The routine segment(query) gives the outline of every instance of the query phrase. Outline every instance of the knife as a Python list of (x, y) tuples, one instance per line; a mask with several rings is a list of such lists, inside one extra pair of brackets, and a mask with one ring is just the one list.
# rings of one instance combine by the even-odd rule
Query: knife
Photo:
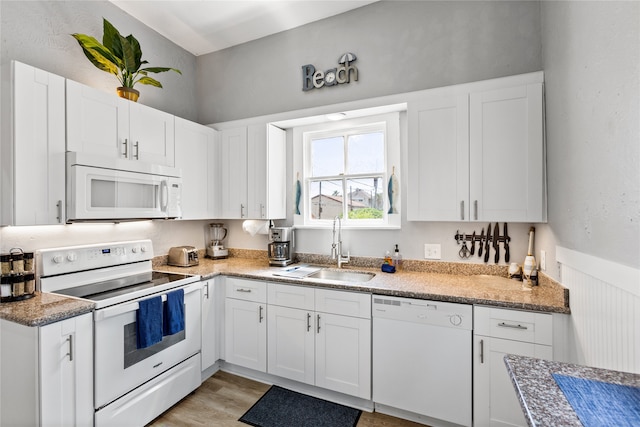
[(487, 228), (487, 232), (485, 250), (484, 262), (487, 263), (489, 259), (489, 252), (491, 237), (491, 224), (490, 222)]
[(474, 255), (475, 251), (475, 237), (476, 235), (475, 231), (473, 231), (471, 241), (471, 246), (470, 255)]
[(499, 236), (499, 223), (496, 223), (495, 225), (493, 239), (493, 244), (495, 251), (495, 256), (494, 260), (496, 264), (499, 262), (500, 255), (499, 254), (499, 240), (498, 242)]
[(482, 228), (482, 229), (479, 242), (478, 256), (480, 257), (482, 256), (484, 241), (484, 228)]
[(509, 243), (510, 237), (509, 239), (507, 228), (507, 224), (505, 221), (504, 226), (504, 239), (505, 259), (505, 263), (509, 263), (510, 258)]

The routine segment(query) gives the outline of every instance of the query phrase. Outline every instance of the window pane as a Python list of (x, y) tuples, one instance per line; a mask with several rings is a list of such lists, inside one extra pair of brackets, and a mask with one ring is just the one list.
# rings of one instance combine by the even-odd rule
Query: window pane
[(325, 180), (321, 181), (310, 181), (310, 197), (310, 219), (332, 219), (336, 216), (341, 216), (343, 212), (343, 189), (341, 180)]
[(347, 196), (348, 218), (356, 220), (363, 219), (369, 220), (374, 219), (382, 219), (384, 202), (383, 193), (383, 179), (380, 177), (372, 177), (370, 178), (365, 178), (351, 179), (347, 180)]
[(336, 176), (344, 173), (344, 148), (343, 144), (344, 139), (341, 137), (335, 137), (319, 139), (313, 139), (311, 142), (312, 176)]
[(370, 173), (382, 173), (384, 170), (384, 134), (381, 132), (362, 134), (349, 136), (348, 141), (348, 156), (347, 173), (351, 174)]

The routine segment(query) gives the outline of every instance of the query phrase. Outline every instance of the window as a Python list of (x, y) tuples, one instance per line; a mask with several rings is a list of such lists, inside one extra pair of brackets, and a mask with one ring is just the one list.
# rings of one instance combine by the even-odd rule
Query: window
[(300, 129), (293, 133), (301, 138), (296, 143), (302, 146), (301, 178), (302, 194), (300, 206), (301, 218), (295, 218), (296, 225), (317, 226), (326, 226), (333, 223), (334, 218), (340, 217), (344, 227), (387, 227), (399, 223), (399, 219), (390, 221), (389, 215), (388, 180), (399, 156), (393, 154), (399, 152), (397, 113), (379, 117), (363, 118), (346, 122), (330, 123)]

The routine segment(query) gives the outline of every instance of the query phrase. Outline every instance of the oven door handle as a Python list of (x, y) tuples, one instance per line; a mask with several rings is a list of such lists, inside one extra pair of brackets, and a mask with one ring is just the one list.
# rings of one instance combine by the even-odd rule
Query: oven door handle
[[(126, 304), (118, 305), (100, 310), (94, 311), (94, 321), (97, 322), (110, 318), (123, 314), (130, 312), (135, 312), (139, 307), (138, 301)], [(199, 283), (196, 283), (195, 286), (188, 286), (184, 288), (185, 296), (190, 293), (195, 291), (199, 291), (201, 287)], [(161, 297), (163, 302), (166, 301), (167, 297), (166, 293), (161, 295)], [(145, 299), (149, 297), (144, 297), (140, 299)], [(171, 291), (175, 289), (171, 289)]]

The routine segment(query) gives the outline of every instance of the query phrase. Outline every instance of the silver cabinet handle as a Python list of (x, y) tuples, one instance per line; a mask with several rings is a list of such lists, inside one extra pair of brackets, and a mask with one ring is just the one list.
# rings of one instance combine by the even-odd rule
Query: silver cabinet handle
[(480, 363), (483, 364), (484, 362), (484, 340), (480, 340)]
[(136, 141), (134, 144), (135, 152), (134, 156), (135, 160), (139, 160), (139, 141)]
[(478, 220), (478, 201), (476, 200), (474, 200), (474, 219), (477, 220)]
[(508, 324), (504, 322), (502, 322), (497, 325), (497, 326), (502, 327), (517, 329), (523, 330), (527, 330), (528, 328), (528, 327), (520, 325), (520, 324), (515, 325), (511, 324)]
[(460, 206), (461, 220), (463, 220), (465, 219), (464, 214), (464, 200), (460, 202)]
[(205, 283), (205, 288), (206, 290), (205, 295), (206, 299), (209, 299), (210, 295), (209, 294), (209, 283), (207, 283), (209, 282)]
[(62, 200), (58, 200), (58, 201), (56, 204), (57, 211), (57, 215), (56, 219), (58, 220), (58, 223), (62, 223), (63, 222), (62, 217)]
[(73, 361), (73, 335), (69, 335), (67, 339), (69, 345), (69, 349), (67, 354), (65, 355), (69, 356), (69, 361)]
[(321, 318), (319, 314), (317, 314), (317, 332), (319, 335), (320, 331), (320, 320)]
[(124, 145), (124, 149), (123, 156), (125, 159), (128, 158), (128, 140), (126, 137), (124, 141), (122, 144)]
[(311, 316), (311, 314), (309, 313), (307, 313), (307, 332), (309, 332), (311, 328), (310, 320)]
[(236, 291), (239, 292), (247, 293), (251, 293), (252, 291), (251, 289), (237, 288)]
[(260, 204), (261, 218), (265, 218), (265, 213), (264, 204)]
[(262, 323), (263, 317), (264, 319), (262, 312), (263, 314), (263, 307), (261, 306), (259, 306), (259, 323)]
[(243, 204), (241, 204), (241, 218), (244, 218), (245, 214), (244, 213), (244, 208), (245, 208)]

